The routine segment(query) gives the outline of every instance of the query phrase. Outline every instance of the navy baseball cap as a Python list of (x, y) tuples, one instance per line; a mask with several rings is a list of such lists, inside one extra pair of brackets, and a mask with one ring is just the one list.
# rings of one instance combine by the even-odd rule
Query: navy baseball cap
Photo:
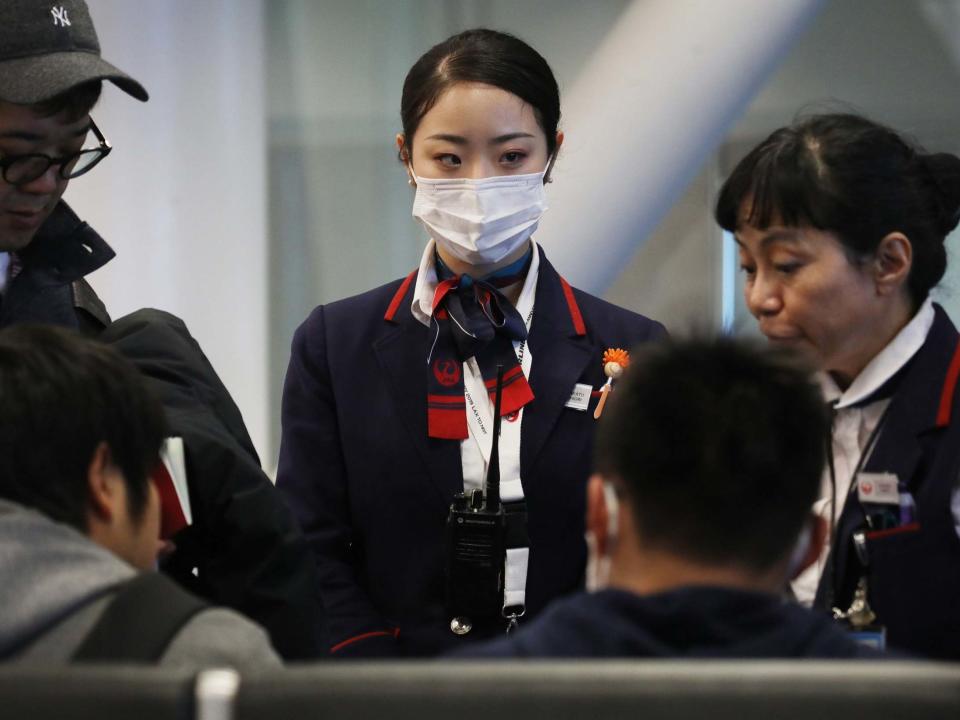
[(82, 0), (1, 0), (0, 5), (0, 99), (15, 104), (33, 104), (43, 102), (88, 81), (108, 80), (130, 95), (142, 101), (148, 100), (148, 94), (141, 84), (101, 58), (99, 42), (86, 3)]

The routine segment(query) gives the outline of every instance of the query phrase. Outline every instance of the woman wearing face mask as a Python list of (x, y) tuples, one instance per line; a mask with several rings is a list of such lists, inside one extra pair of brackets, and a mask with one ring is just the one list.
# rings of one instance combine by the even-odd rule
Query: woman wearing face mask
[(722, 188), (715, 213), (721, 226), (735, 234), (744, 273), (746, 303), (770, 341), (803, 350), (821, 367), (825, 398), (833, 407), (832, 460), (816, 510), (830, 523), (834, 541), (819, 563), (793, 581), (798, 600), (825, 608), (863, 638), (877, 640), (884, 634), (890, 646), (939, 657), (960, 657), (960, 497), (957, 490), (960, 473), (960, 337), (945, 311), (928, 296), (947, 268), (944, 240), (960, 219), (960, 159), (950, 154), (926, 154), (886, 128), (854, 115), (821, 115), (778, 130), (745, 157)]
[[(557, 84), (544, 58), (522, 41), (498, 32), (473, 29), (450, 38), (424, 54), (406, 75), (401, 104), (403, 132), (396, 137), (400, 157), (416, 190), (412, 212), (430, 237), (419, 267), (407, 277), (358, 296), (317, 308), (296, 332), (283, 397), (283, 431), (278, 480), (315, 551), (328, 646), (334, 655), (424, 655), (506, 631), (511, 614), (522, 624), (553, 598), (582, 585), (585, 559), (583, 528), (585, 487), (590, 468), (597, 396), (604, 381), (602, 355), (607, 348), (627, 348), (663, 334), (663, 326), (569, 287), (531, 238), (547, 205), (544, 187), (564, 135), (557, 130), (560, 111)], [(488, 614), (455, 616), (445, 599), (445, 525), (454, 495), (483, 487), (490, 456), (493, 419), (491, 396), (499, 364), (504, 370), (500, 456), (501, 493), (509, 516), (504, 596)]]

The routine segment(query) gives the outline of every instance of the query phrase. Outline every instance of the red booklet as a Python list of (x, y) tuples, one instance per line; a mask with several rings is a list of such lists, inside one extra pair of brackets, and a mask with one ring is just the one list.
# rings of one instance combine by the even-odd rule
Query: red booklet
[(192, 523), (192, 516), (187, 481), (183, 441), (181, 437), (166, 438), (161, 449), (161, 462), (154, 471), (153, 480), (160, 496), (161, 512), (161, 539), (168, 540), (182, 529)]

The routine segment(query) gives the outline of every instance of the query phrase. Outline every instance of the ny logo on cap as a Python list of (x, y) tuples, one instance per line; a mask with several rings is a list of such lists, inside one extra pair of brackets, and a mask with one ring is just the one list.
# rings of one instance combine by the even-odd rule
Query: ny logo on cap
[(62, 27), (72, 26), (68, 16), (67, 9), (63, 6), (55, 6), (51, 8), (51, 13), (53, 17), (54, 26), (58, 25)]

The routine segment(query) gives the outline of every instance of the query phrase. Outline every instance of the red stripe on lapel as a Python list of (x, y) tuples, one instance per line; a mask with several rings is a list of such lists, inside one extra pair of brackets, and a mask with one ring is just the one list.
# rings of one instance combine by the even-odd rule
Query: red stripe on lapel
[(937, 427), (944, 427), (950, 424), (953, 398), (960, 372), (960, 343), (959, 341), (947, 373), (941, 396), (939, 410), (937, 417)]
[(401, 303), (413, 279), (419, 270), (414, 270), (407, 276), (392, 299), (385, 314), (384, 319), (388, 321), (393, 321)]
[(576, 301), (572, 288), (561, 275), (559, 278), (575, 330), (578, 336), (582, 336), (586, 334), (586, 330), (582, 314)]

